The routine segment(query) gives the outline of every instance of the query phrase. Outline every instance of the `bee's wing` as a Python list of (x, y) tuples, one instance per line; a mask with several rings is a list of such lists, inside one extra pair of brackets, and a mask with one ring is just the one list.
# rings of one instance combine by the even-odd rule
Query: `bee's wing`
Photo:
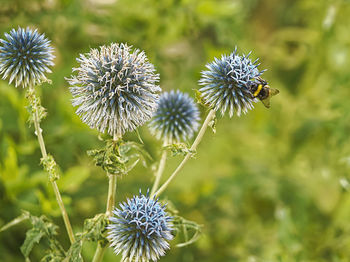
[(278, 94), (279, 92), (279, 90), (274, 88), (270, 88), (269, 91), (269, 96), (274, 96)]
[(270, 108), (270, 97), (266, 97), (268, 98), (261, 100), (261, 101), (264, 105), (266, 108)]

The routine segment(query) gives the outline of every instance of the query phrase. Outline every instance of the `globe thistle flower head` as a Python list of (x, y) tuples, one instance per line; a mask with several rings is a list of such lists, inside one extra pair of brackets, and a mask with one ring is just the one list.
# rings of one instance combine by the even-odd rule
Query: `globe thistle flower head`
[(17, 30), (12, 29), (9, 34), (5, 32), (5, 39), (0, 39), (1, 46), (0, 47), (0, 74), (3, 80), (9, 78), (9, 83), (14, 82), (16, 87), (19, 86), (25, 87), (29, 86), (33, 86), (47, 80), (45, 73), (51, 73), (49, 67), (54, 65), (53, 61), (54, 57), (53, 53), (53, 49), (50, 45), (50, 41), (46, 38), (44, 34), (39, 34), (36, 28), (34, 31), (29, 28), (24, 29), (19, 27)]
[(165, 92), (161, 95), (158, 103), (158, 107), (149, 125), (151, 132), (159, 139), (169, 142), (177, 142), (191, 138), (196, 130), (198, 129), (200, 117), (199, 116), (199, 111), (194, 101), (186, 94), (179, 91), (172, 91), (170, 92)]
[(165, 206), (162, 206), (157, 200), (149, 198), (148, 191), (146, 195), (142, 195), (141, 190), (139, 195), (127, 200), (127, 202), (121, 203), (119, 209), (117, 208), (113, 211), (114, 215), (110, 219), (111, 224), (107, 227), (108, 231), (108, 235), (107, 237), (116, 254), (122, 253), (122, 261), (125, 262), (139, 261), (140, 262), (157, 261), (159, 257), (165, 255), (165, 251), (170, 248), (167, 241), (171, 240), (173, 237), (171, 233), (172, 229), (171, 220), (172, 219), (165, 211)]
[(81, 118), (83, 122), (103, 133), (106, 129), (110, 135), (122, 135), (127, 131), (131, 131), (143, 124), (151, 118), (153, 113), (156, 109), (159, 93), (161, 90), (157, 83), (159, 79), (159, 75), (155, 73), (155, 68), (148, 60), (144, 52), (137, 49), (132, 51), (130, 46), (123, 44), (116, 44), (114, 43), (108, 46), (101, 46), (100, 49), (93, 49), (88, 53), (80, 56), (77, 60), (81, 66), (72, 70), (78, 74), (67, 79), (71, 86), (70, 90), (73, 96), (72, 105), (78, 107), (76, 112)]
[(254, 80), (264, 72), (257, 69), (258, 65), (257, 63), (258, 59), (252, 62), (248, 55), (238, 55), (236, 48), (235, 51), (229, 55), (222, 55), (221, 59), (215, 58), (214, 61), (206, 65), (207, 70), (203, 71), (199, 84), (203, 86), (199, 90), (202, 96), (203, 102), (207, 104), (216, 111), (220, 111), (222, 115), (228, 110), (230, 118), (235, 112), (237, 116), (240, 116), (242, 112), (246, 113), (253, 108), (253, 102), (259, 101), (253, 97), (249, 89), (249, 87)]

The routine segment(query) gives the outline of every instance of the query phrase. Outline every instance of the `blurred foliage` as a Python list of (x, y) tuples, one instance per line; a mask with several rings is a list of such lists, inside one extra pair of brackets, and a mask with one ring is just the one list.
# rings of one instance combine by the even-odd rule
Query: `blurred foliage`
[[(280, 90), (280, 94), (272, 99), (271, 109), (267, 110), (262, 104), (256, 104), (255, 110), (240, 118), (218, 118), (215, 134), (208, 131), (197, 150), (196, 159), (191, 159), (164, 195), (171, 199), (182, 216), (202, 225), (202, 235), (196, 243), (182, 248), (175, 248), (176, 241), (171, 242), (173, 247), (161, 261), (246, 261), (253, 262), (276, 261), (349, 261), (350, 247), (350, 142), (348, 137), (350, 130), (350, 39), (349, 28), (350, 2), (346, 0), (215, 0), (0, 0), (0, 33), (8, 32), (12, 27), (25, 26), (36, 27), (50, 39), (55, 48), (56, 64), (51, 75), (52, 84), (44, 83), (38, 90), (48, 114), (42, 125), (48, 150), (54, 157), (60, 167), (59, 186), (76, 232), (83, 230), (83, 220), (104, 211), (108, 185), (107, 178), (102, 169), (95, 167), (92, 158), (86, 155), (87, 150), (104, 147), (96, 131), (90, 129), (80, 121), (70, 103), (71, 98), (65, 79), (77, 64), (74, 58), (94, 47), (112, 42), (126, 42), (145, 51), (161, 75), (161, 85), (164, 90), (179, 89), (194, 94), (200, 74), (206, 63), (222, 53), (230, 53), (237, 45), (239, 52), (253, 51), (253, 59), (260, 57), (261, 69), (266, 68), (264, 76), (271, 86)], [(25, 91), (0, 80), (0, 227), (21, 214), (22, 208), (37, 216), (45, 215), (51, 217), (60, 227), (57, 233), (66, 251), (69, 245), (54, 195), (40, 166), (40, 152), (32, 127), (28, 128)], [(17, 225), (0, 234), (0, 261), (24, 261), (20, 250), (30, 223)], [(153, 179), (151, 171), (138, 164), (129, 174), (118, 181), (117, 202), (122, 201), (134, 194), (151, 186)], [(146, 148), (155, 161), (159, 160), (161, 144), (152, 137), (145, 126), (139, 130)], [(44, 242), (33, 248), (29, 258), (38, 262), (50, 245)], [(96, 245), (88, 243), (83, 245), (83, 257), (90, 262)], [(165, 174), (169, 174), (181, 160), (181, 155), (169, 160)], [(113, 261), (117, 259), (110, 248), (106, 253), (104, 261)], [(138, 141), (137, 134), (129, 133), (127, 139)]]

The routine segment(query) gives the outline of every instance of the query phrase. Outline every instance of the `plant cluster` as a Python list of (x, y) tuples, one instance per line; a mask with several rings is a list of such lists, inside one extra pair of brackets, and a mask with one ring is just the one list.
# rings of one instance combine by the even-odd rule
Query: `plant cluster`
[[(36, 217), (26, 212), (0, 230), (3, 230), (26, 219), (32, 222), (33, 228), (28, 231), (21, 251), (27, 259), (34, 244), (44, 237), (50, 242), (50, 248), (42, 261), (84, 261), (81, 252), (84, 241), (98, 242), (93, 261), (102, 261), (105, 249), (110, 245), (116, 254), (122, 254), (122, 261), (128, 262), (137, 261), (143, 262), (156, 261), (170, 248), (170, 241), (181, 234), (185, 236), (185, 241), (175, 246), (181, 247), (192, 243), (200, 237), (201, 226), (180, 216), (169, 200), (165, 200), (160, 197), (195, 152), (209, 126), (215, 131), (217, 110), (223, 115), (228, 111), (230, 117), (248, 112), (257, 101), (255, 92), (250, 87), (258, 84), (263, 71), (259, 71), (257, 61), (251, 61), (249, 55), (239, 55), (236, 49), (229, 55), (223, 55), (207, 65), (199, 82), (201, 88), (196, 91), (197, 102), (209, 110), (200, 128), (200, 112), (194, 100), (189, 95), (176, 90), (163, 92), (158, 84), (159, 78), (154, 66), (148, 59), (145, 53), (126, 44), (109, 44), (81, 55), (76, 59), (80, 66), (73, 69), (73, 75), (66, 79), (70, 86), (73, 106), (77, 107), (76, 112), (84, 123), (103, 134), (107, 133), (106, 146), (98, 149), (93, 149), (88, 152), (96, 164), (106, 172), (108, 179), (108, 188), (106, 212), (85, 221), (83, 231), (75, 234), (71, 225), (56, 182), (59, 178), (59, 169), (52, 155), (47, 153), (40, 123), (45, 115), (45, 110), (36, 94), (35, 86), (47, 79), (45, 75), (53, 64), (53, 50), (49, 40), (35, 30), (18, 28), (5, 35), (6, 40), (0, 40), (3, 45), (0, 49), (0, 74), (11, 83), (15, 80), (15, 86), (27, 87), (28, 108), (42, 154), (41, 162), (55, 193), (71, 244), (69, 249), (65, 250), (55, 237), (57, 227), (46, 217)], [(127, 175), (140, 161), (145, 164), (149, 156), (140, 143), (124, 140), (124, 133), (136, 130), (147, 122), (151, 133), (162, 142), (161, 157), (156, 169), (152, 190), (145, 195), (141, 193), (119, 204), (119, 208), (115, 208), (116, 190), (117, 178)], [(184, 156), (183, 160), (169, 177), (161, 183), (169, 151)], [(196, 135), (193, 143), (189, 146), (190, 139)]]

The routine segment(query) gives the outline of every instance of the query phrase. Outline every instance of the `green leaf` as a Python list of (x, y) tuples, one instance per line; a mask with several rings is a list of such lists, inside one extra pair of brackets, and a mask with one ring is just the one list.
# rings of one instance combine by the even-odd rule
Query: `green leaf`
[(99, 166), (108, 173), (118, 175), (123, 175), (127, 174), (130, 170), (134, 168), (137, 162), (141, 160), (144, 165), (147, 165), (146, 158), (151, 159), (150, 155), (144, 150), (143, 145), (139, 144), (135, 142), (125, 142), (121, 140), (116, 141), (112, 140), (107, 140), (106, 146), (101, 149), (91, 150), (87, 152), (89, 156), (93, 157), (96, 165)]
[(90, 219), (86, 219), (84, 222), (84, 230), (81, 236), (85, 239), (91, 241), (95, 241), (104, 240), (103, 233), (105, 232), (107, 224), (108, 224), (108, 219), (105, 213), (100, 213), (102, 214), (97, 214), (94, 218)]
[(55, 254), (52, 253), (48, 254), (39, 261), (43, 262), (62, 262), (64, 258), (62, 256)]
[(81, 257), (81, 252), (82, 246), (84, 241), (93, 241), (97, 242), (98, 241), (104, 245), (108, 243), (103, 235), (106, 230), (106, 227), (108, 223), (108, 219), (105, 213), (98, 214), (93, 218), (84, 220), (84, 227), (82, 233), (77, 234), (76, 241), (72, 244), (67, 253), (65, 261), (74, 262), (79, 261), (77, 262), (83, 261)]
[(209, 105), (208, 104), (204, 102), (202, 95), (202, 93), (197, 89), (193, 89), (195, 93), (195, 98), (197, 103), (205, 107), (209, 107)]
[(28, 88), (27, 92), (26, 93), (26, 97), (28, 100), (29, 104), (27, 107), (27, 111), (28, 111), (30, 116), (29, 118), (29, 122), (32, 123), (33, 123), (35, 114), (38, 113), (39, 121), (39, 122), (46, 117), (47, 113), (45, 108), (41, 105), (41, 101), (39, 97), (37, 97), (35, 93), (35, 89)]
[(183, 143), (174, 143), (176, 144), (171, 144), (164, 147), (164, 149), (169, 150), (172, 154), (172, 156), (180, 155), (184, 155), (190, 154), (192, 158), (196, 153), (196, 151), (195, 150), (191, 150), (189, 146), (187, 144)]
[(135, 129), (136, 134), (141, 144), (145, 144), (144, 143), (138, 130), (139, 129)]
[(179, 212), (171, 201), (167, 200), (167, 208), (168, 212), (173, 218), (172, 222), (174, 226), (175, 235), (183, 240), (182, 241), (182, 242), (176, 245), (176, 247), (184, 247), (189, 245), (197, 241), (201, 235), (202, 233), (202, 225), (200, 225), (193, 221), (188, 220), (178, 215)]
[(44, 235), (44, 232), (42, 231), (38, 228), (33, 228), (26, 232), (26, 237), (24, 242), (20, 249), (21, 249), (22, 254), (26, 257), (25, 258), (29, 257), (29, 255), (35, 243), (39, 243), (39, 242)]
[[(30, 220), (33, 226), (33, 228), (27, 231), (25, 240), (23, 244), (20, 249), (25, 258), (28, 258), (30, 253), (33, 248), (34, 244), (38, 243), (44, 236), (47, 240), (49, 245), (49, 254), (51, 258), (60, 257), (61, 259), (65, 257), (65, 251), (56, 238), (58, 226), (54, 224), (44, 216), (38, 217), (30, 215), (28, 212), (24, 212)], [(46, 256), (45, 259), (48, 259), (48, 256)], [(43, 260), (46, 261), (53, 261), (51, 260)]]
[(16, 225), (29, 218), (29, 213), (27, 212), (23, 212), (21, 215), (14, 219), (9, 222), (0, 228), (0, 232), (4, 231), (10, 228), (11, 227)]
[(43, 165), (44, 169), (49, 175), (49, 180), (51, 181), (55, 181), (59, 179), (60, 178), (59, 171), (58, 167), (52, 155), (49, 154), (45, 157), (41, 158), (41, 164)]
[(78, 262), (83, 261), (83, 260), (81, 256), (81, 251), (83, 242), (80, 238), (73, 243), (67, 253), (67, 257), (66, 257), (65, 261), (74, 262)]

